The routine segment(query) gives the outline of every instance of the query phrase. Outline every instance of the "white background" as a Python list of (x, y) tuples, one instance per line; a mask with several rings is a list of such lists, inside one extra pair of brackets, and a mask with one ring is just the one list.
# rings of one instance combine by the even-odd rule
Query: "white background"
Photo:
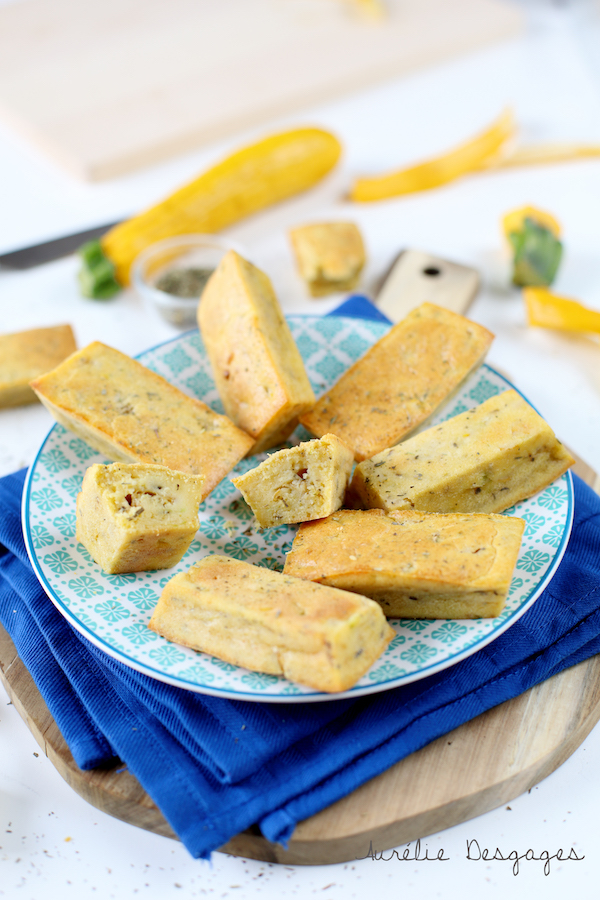
[[(6, 129), (0, 127), (0, 252), (126, 216), (160, 199), (230, 150), (270, 130), (306, 123), (320, 124), (340, 136), (346, 152), (340, 168), (317, 189), (230, 229), (228, 234), (246, 246), (253, 260), (270, 274), (285, 312), (327, 312), (343, 298), (309, 301), (294, 271), (286, 236), (288, 227), (316, 219), (351, 218), (361, 225), (370, 255), (363, 288), (368, 294), (400, 248), (417, 247), (479, 268), (485, 284), (469, 315), (497, 334), (487, 360), (507, 372), (569, 447), (600, 471), (600, 349), (594, 338), (560, 335), (526, 327), (520, 293), (509, 288), (499, 225), (503, 212), (528, 202), (552, 211), (563, 224), (566, 254), (555, 289), (600, 310), (600, 160), (472, 177), (438, 191), (360, 207), (343, 201), (353, 176), (384, 171), (450, 148), (489, 123), (507, 105), (514, 106), (525, 140), (600, 141), (600, 19), (596, 5), (582, 1), (568, 5), (524, 4), (528, 29), (522, 37), (299, 115), (280, 120), (204, 150), (133, 175), (94, 185), (78, 184)], [(600, 873), (600, 730), (596, 728), (575, 754), (540, 786), (500, 809), (422, 841), (432, 858), (443, 848), (447, 861), (415, 862), (366, 860), (321, 867), (274, 866), (215, 853), (211, 864), (192, 860), (179, 843), (136, 829), (96, 811), (70, 790), (45, 758), (0, 687), (0, 898), (31, 900), (44, 898), (215, 897), (349, 897), (462, 898), (474, 890), (486, 897), (562, 897), (597, 898)], [(23, 273), (0, 272), (1, 329), (6, 332), (71, 321), (80, 347), (97, 338), (133, 355), (177, 332), (150, 314), (131, 291), (106, 304), (85, 300), (78, 295), (73, 257)], [(29, 464), (52, 422), (43, 407), (34, 406), (0, 413), (0, 475)], [(544, 876), (543, 862), (521, 861), (519, 875), (512, 875), (512, 862), (467, 860), (468, 840), (508, 853), (575, 851), (582, 861), (552, 861), (550, 875)]]

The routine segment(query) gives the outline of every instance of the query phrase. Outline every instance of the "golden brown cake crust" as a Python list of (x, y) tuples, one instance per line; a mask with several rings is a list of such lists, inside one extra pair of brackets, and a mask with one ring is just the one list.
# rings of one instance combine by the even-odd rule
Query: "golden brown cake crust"
[(252, 439), (223, 415), (219, 415), (198, 400), (191, 398), (160, 376), (124, 354), (99, 342), (94, 342), (71, 356), (57, 368), (32, 382), (33, 389), (57, 420), (115, 461), (154, 463), (191, 474), (204, 476), (204, 498), (244, 455), (252, 444)]
[(38, 399), (29, 384), (31, 380), (54, 368), (76, 350), (76, 342), (70, 325), (60, 325), (51, 327), (34, 329), (12, 334), (0, 335), (0, 407), (16, 406), (34, 402)]
[(253, 437), (255, 442), (250, 452), (255, 454), (283, 441), (296, 426), (298, 416), (313, 404), (315, 398), (300, 355), (269, 280), (265, 274), (231, 250), (226, 254), (204, 290), (198, 310), (198, 322), (218, 390), (226, 412), (237, 425)]
[(226, 557), (210, 556), (170, 580), (165, 587), (149, 624), (151, 628), (168, 639), (212, 654), (233, 664), (272, 674), (283, 675), (293, 681), (327, 692), (346, 690), (362, 676), (383, 651), (395, 633), (387, 624), (379, 607), (367, 598), (293, 578)]
[(493, 339), (493, 335), (483, 327), (459, 315), (426, 302), (413, 311), (366, 352), (314, 406), (308, 413), (300, 416), (301, 423), (317, 436), (331, 431), (352, 448), (357, 462), (366, 459), (399, 442), (429, 417), (482, 361)]
[(419, 434), (359, 464), (354, 474), (350, 493), (359, 500), (359, 505), (384, 509), (418, 509), (432, 512), (497, 513), (537, 493), (561, 475), (574, 463), (574, 459), (557, 439), (548, 424), (516, 391), (511, 389), (489, 399), (480, 405)]
[(317, 297), (324, 296), (335, 292), (351, 290), (356, 287), (366, 260), (365, 248), (361, 234), (357, 226), (350, 222), (333, 222), (331, 223), (316, 223), (292, 229), (289, 234), (299, 272), (306, 283), (312, 296)]
[(300, 526), (287, 560), (283, 573), (348, 590), (355, 590), (380, 602), (387, 616), (418, 618), (476, 618), (498, 614), (503, 607), (517, 557), (525, 524), (521, 518), (493, 515), (450, 515), (403, 511), (383, 512), (379, 510), (340, 510), (327, 518)]

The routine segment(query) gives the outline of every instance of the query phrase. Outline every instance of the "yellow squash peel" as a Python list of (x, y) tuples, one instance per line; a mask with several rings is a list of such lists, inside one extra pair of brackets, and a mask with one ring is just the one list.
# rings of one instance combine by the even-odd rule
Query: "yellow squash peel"
[(184, 233), (214, 233), (249, 215), (313, 186), (335, 166), (341, 154), (341, 144), (332, 134), (318, 128), (300, 128), (273, 135), (234, 153), (159, 204), (111, 229), (100, 241), (103, 254), (115, 265), (117, 280), (124, 285), (128, 283), (131, 264), (140, 252), (158, 240)]
[(359, 202), (377, 201), (442, 186), (464, 175), (495, 171), (515, 167), (557, 163), (600, 157), (600, 144), (564, 143), (551, 142), (517, 145), (517, 132), (514, 116), (510, 110), (506, 110), (492, 125), (478, 135), (451, 151), (422, 163), (377, 177), (356, 179), (350, 194), (352, 200)]
[(529, 287), (522, 290), (526, 306), (528, 323), (534, 326), (580, 332), (595, 333), (600, 333), (600, 312), (588, 308), (575, 300), (554, 294), (542, 287)]
[(600, 144), (558, 143), (547, 142), (543, 143), (524, 144), (520, 146), (516, 146), (507, 153), (496, 159), (491, 159), (480, 168), (493, 169), (500, 169), (534, 165), (552, 164), (600, 157)]
[(438, 187), (450, 182), (463, 175), (468, 174), (482, 167), (485, 163), (497, 158), (510, 140), (514, 137), (516, 129), (514, 116), (511, 110), (506, 110), (492, 125), (475, 137), (459, 146), (454, 150), (417, 165), (374, 178), (360, 178), (356, 180), (351, 192), (351, 199), (360, 202), (370, 202)]

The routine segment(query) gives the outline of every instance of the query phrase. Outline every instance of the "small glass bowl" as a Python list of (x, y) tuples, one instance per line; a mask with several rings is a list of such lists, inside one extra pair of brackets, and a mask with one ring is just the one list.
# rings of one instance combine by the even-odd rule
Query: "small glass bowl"
[(199, 268), (212, 271), (217, 267), (225, 253), (232, 249), (242, 256), (248, 259), (248, 252), (239, 245), (213, 235), (193, 234), (182, 234), (156, 243), (146, 248), (134, 261), (131, 278), (133, 286), (148, 306), (156, 309), (165, 320), (182, 330), (195, 326), (199, 297), (187, 298), (174, 295), (156, 287), (156, 282), (165, 274), (175, 269)]

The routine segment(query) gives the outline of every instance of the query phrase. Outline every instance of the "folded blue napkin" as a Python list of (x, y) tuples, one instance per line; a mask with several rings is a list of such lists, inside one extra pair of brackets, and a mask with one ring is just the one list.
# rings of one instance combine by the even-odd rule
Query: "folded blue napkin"
[[(149, 678), (107, 656), (72, 629), (43, 592), (28, 561), (21, 530), (20, 507), (25, 471), (0, 479), (0, 617), (81, 768), (89, 768), (121, 759), (144, 787), (193, 856), (206, 858), (234, 835), (257, 822), (266, 838), (286, 844), (297, 822), (321, 810), (414, 751), (484, 711), (519, 694), (540, 681), (600, 651), (600, 499), (575, 476), (575, 510), (572, 534), (565, 556), (549, 587), (518, 622), (484, 649), (447, 670), (404, 687), (361, 698), (314, 703), (267, 704), (225, 700), (189, 692)], [(366, 318), (381, 317), (366, 299), (355, 297), (335, 313)]]

